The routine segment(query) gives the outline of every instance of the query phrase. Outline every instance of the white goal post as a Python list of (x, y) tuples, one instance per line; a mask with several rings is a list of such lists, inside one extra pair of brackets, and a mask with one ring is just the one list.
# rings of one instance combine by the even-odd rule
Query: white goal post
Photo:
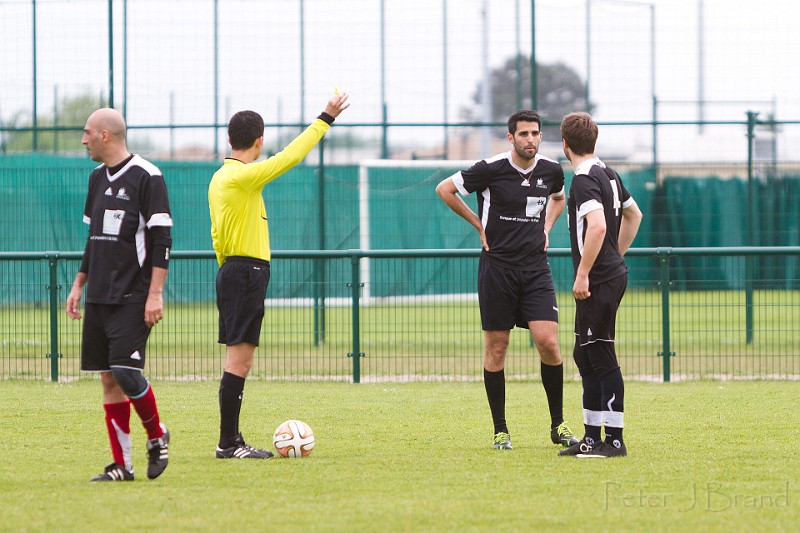
[[(362, 160), (359, 166), (359, 181), (358, 185), (359, 195), (359, 249), (364, 250), (373, 250), (371, 238), (371, 212), (370, 208), (371, 190), (371, 184), (370, 173), (371, 169), (384, 169), (388, 168), (407, 169), (433, 169), (436, 173), (448, 176), (460, 170), (466, 169), (475, 164), (477, 160), (395, 160), (377, 159), (375, 160)], [(372, 298), (370, 288), (370, 258), (362, 258), (360, 265), (360, 276), (363, 284), (362, 299), (365, 305), (371, 304)]]

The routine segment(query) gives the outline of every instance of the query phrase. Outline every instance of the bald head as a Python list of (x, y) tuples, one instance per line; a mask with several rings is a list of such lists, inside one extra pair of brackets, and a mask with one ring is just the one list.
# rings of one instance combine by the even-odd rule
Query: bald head
[(126, 125), (123, 116), (116, 110), (109, 108), (101, 108), (92, 113), (87, 120), (84, 130), (82, 142), (86, 147), (92, 160), (104, 163), (109, 166), (113, 166), (129, 156), (126, 145)]
[(124, 140), (126, 132), (126, 125), (123, 116), (117, 111), (111, 108), (101, 108), (92, 113), (86, 123), (91, 124), (98, 130), (107, 130), (111, 136)]

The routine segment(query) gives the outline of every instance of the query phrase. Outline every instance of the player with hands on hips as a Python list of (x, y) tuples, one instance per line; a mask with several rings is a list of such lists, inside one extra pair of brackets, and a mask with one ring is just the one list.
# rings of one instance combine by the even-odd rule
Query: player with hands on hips
[[(563, 368), (557, 336), (558, 311), (554, 286), (546, 253), (549, 243), (549, 233), (565, 207), (564, 174), (559, 163), (537, 153), (542, 137), (540, 116), (532, 110), (520, 110), (509, 117), (507, 139), (511, 146), (510, 150), (479, 162), (443, 180), (437, 185), (436, 192), (448, 207), (472, 225), (479, 234), (482, 249), (478, 274), (478, 296), (484, 340), (484, 382), (494, 428), (493, 449), (513, 449), (505, 415), (505, 362), (511, 331), (514, 326), (528, 329), (540, 355), (542, 383), (546, 393), (551, 419), (550, 438), (553, 443), (568, 446), (578, 441), (563, 420)], [(466, 196), (474, 192), (477, 196), (478, 213), (473, 212), (460, 196)]]

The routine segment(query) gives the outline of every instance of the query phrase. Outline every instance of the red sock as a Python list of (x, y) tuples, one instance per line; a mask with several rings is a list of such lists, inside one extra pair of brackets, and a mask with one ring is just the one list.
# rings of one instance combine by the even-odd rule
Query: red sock
[(160, 422), (158, 410), (155, 397), (151, 386), (148, 383), (148, 388), (144, 394), (138, 398), (131, 400), (139, 417), (147, 433), (149, 440), (162, 437), (164, 433)]
[(113, 457), (115, 463), (122, 465), (128, 470), (132, 470), (131, 451), (130, 424), (130, 402), (126, 401), (124, 402), (105, 404), (103, 405), (105, 412), (105, 419)]

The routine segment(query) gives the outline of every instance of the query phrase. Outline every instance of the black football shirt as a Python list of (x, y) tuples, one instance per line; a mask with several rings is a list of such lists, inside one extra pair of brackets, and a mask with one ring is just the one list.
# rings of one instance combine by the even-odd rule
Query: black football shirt
[(510, 151), (478, 162), (468, 169), (454, 174), (452, 179), (460, 194), (465, 196), (477, 192), (478, 214), (486, 235), (489, 251), (481, 252), (487, 260), (518, 270), (539, 270), (549, 268), (545, 249), (544, 224), (548, 199), (551, 195), (559, 197), (564, 195), (564, 173), (558, 162), (540, 155), (535, 156), (533, 168), (525, 171), (513, 163)]
[(116, 304), (145, 301), (149, 290), (152, 267), (152, 245), (149, 229), (157, 226), (172, 227), (172, 222), (166, 185), (163, 176), (157, 167), (138, 155), (134, 155), (122, 168), (112, 175), (106, 165), (100, 165), (90, 174), (88, 192), (84, 213), (84, 221), (90, 228), (81, 270), (87, 274), (86, 302), (100, 304)]
[(623, 209), (631, 205), (634, 201), (622, 182), (617, 172), (607, 166), (596, 157), (580, 164), (571, 183), (567, 205), (572, 258), (576, 273), (583, 254), (586, 230), (585, 218), (588, 213), (595, 210), (603, 210), (606, 226), (606, 232), (602, 246), (589, 275), (590, 286), (604, 282), (626, 273), (627, 268), (618, 246), (618, 239)]

